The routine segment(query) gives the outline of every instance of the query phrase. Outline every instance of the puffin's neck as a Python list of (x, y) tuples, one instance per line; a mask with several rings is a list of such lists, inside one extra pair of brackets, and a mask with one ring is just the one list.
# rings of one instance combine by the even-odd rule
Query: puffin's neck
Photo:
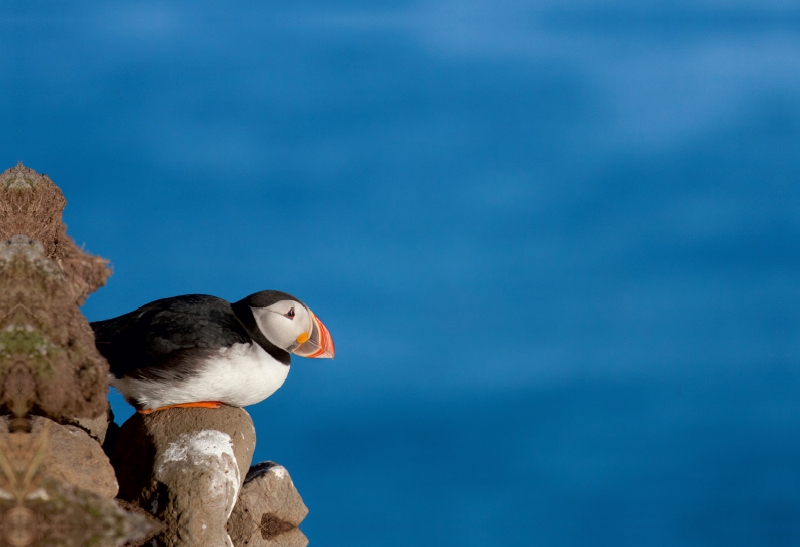
[(259, 329), (256, 322), (250, 307), (245, 301), (241, 300), (230, 304), (236, 317), (243, 326), (251, 338), (268, 353), (279, 362), (285, 365), (290, 365), (291, 357), (290, 353), (278, 347), (270, 342)]

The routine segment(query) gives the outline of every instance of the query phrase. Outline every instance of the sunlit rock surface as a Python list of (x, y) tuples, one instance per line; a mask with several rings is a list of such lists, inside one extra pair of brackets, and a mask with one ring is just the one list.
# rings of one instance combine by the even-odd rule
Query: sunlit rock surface
[(236, 505), (227, 524), (228, 531), (235, 547), (305, 547), (308, 543), (307, 539), (297, 527), (309, 513), (284, 466), (271, 462), (262, 462), (252, 467), (247, 475)]
[(255, 445), (255, 430), (249, 414), (241, 408), (224, 406), (218, 409), (169, 409), (146, 415), (135, 414), (119, 430), (119, 438), (112, 452), (112, 461), (120, 482), (120, 498), (143, 508), (165, 523), (165, 530), (155, 539), (159, 545), (201, 547), (231, 545), (225, 526), (250, 465)]

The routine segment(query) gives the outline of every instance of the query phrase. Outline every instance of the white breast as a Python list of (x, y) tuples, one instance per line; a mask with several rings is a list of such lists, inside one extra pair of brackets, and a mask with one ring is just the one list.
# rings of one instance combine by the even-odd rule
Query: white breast
[(235, 344), (229, 348), (220, 349), (218, 353), (207, 358), (196, 375), (181, 381), (163, 381), (127, 378), (118, 379), (110, 375), (110, 383), (128, 399), (134, 400), (143, 408), (153, 408), (191, 402), (216, 401), (239, 407), (249, 406), (267, 398), (283, 385), (290, 367), (277, 361), (255, 342), (246, 344)]

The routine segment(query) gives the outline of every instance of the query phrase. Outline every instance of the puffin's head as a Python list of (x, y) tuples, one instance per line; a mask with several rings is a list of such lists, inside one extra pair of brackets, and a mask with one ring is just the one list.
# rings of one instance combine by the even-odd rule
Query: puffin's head
[(252, 294), (244, 299), (251, 310), (257, 326), (267, 340), (279, 348), (299, 356), (314, 358), (333, 358), (335, 353), (334, 343), (328, 330), (302, 301), (284, 292), (268, 290)]

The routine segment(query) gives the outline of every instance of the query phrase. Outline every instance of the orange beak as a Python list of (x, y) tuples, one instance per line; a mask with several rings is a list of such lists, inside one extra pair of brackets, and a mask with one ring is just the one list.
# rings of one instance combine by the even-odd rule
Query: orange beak
[(310, 332), (302, 334), (297, 340), (298, 346), (291, 352), (297, 355), (310, 358), (334, 358), (335, 352), (334, 342), (328, 330), (320, 320), (308, 309), (308, 313), (311, 320), (311, 327)]

